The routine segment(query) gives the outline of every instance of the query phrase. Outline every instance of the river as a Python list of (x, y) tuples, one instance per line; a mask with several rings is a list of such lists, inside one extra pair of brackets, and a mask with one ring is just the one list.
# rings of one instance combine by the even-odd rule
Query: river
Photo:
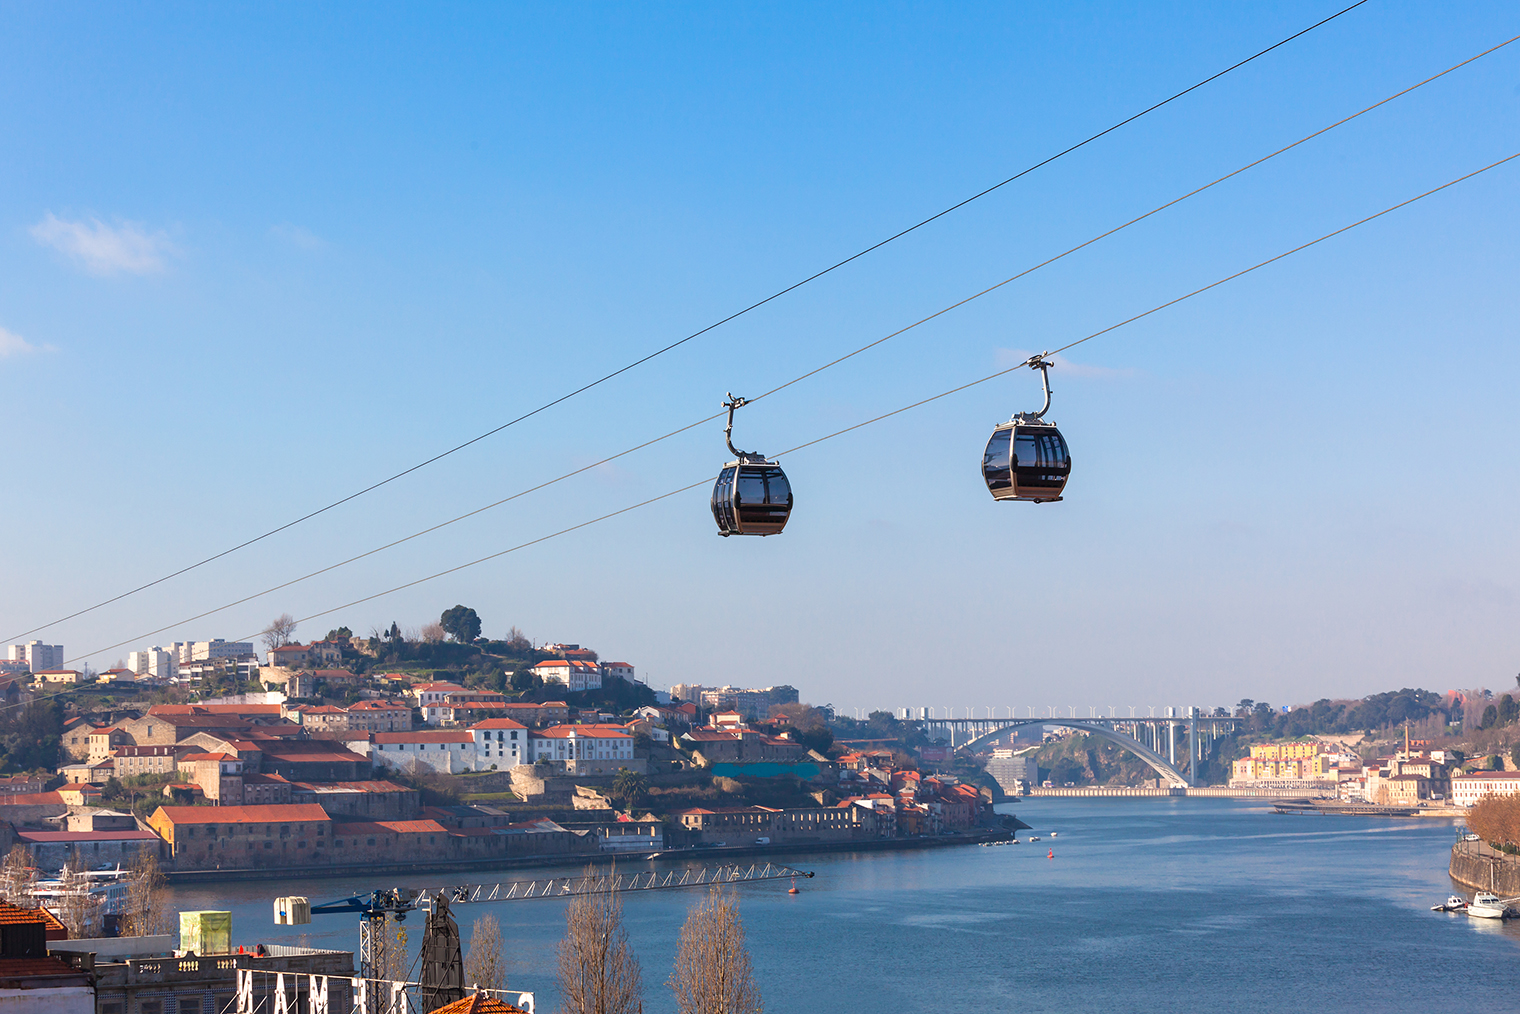
[[(1446, 873), (1452, 822), (1341, 816), (1281, 816), (1259, 801), (1167, 797), (1163, 799), (1039, 799), (1009, 807), (1044, 839), (1039, 844), (777, 858), (818, 874), (791, 897), (784, 882), (739, 888), (755, 973), (769, 1009), (844, 1012), (908, 1011), (1169, 1012), (1348, 1010), (1360, 1012), (1413, 1012), (1454, 1005), (1474, 1014), (1520, 1010), (1520, 926), (1428, 911), (1453, 889)], [(348, 879), (173, 886), (173, 907), (232, 909), (234, 942), (275, 942), (355, 949), (358, 933), (353, 916), (319, 916), (307, 927), (273, 927), (272, 898), (289, 893), (326, 901), (384, 885)], [(564, 903), (550, 900), (455, 908), (467, 947), (471, 919), (488, 909), (500, 920), (508, 947), (510, 988), (534, 991), (543, 1014), (558, 1010), (554, 982), (555, 945), (563, 933)], [(691, 892), (629, 895), (624, 910), (632, 944), (643, 964), (647, 1009), (653, 1014), (674, 1010), (665, 984)], [(531, 871), (454, 878), (469, 882), (532, 878)], [(422, 918), (407, 921), (413, 952), (421, 940)]]

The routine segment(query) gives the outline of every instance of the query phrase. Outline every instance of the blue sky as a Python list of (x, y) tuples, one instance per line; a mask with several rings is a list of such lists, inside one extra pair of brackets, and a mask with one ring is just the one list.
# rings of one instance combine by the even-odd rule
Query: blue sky
[[(476, 435), (824, 267), (1328, 15), (1344, 4), (1095, 4), (494, 6), (8, 5), (0, 9), (0, 446), (9, 474), (0, 601), (3, 638), (196, 561)], [(1038, 403), (1038, 377), (1022, 371), (785, 458), (798, 506), (782, 538), (718, 539), (702, 488), (401, 593), (306, 622), (298, 634), (426, 622), (457, 601), (476, 607), (493, 636), (515, 624), (539, 641), (574, 640), (633, 663), (655, 683), (791, 683), (836, 706), (1132, 706), (1353, 696), (1404, 685), (1510, 687), (1517, 663), (1516, 162), (1075, 349), (1053, 375), (1054, 409), (1076, 462), (1063, 504), (993, 504), (975, 466), (992, 425)], [(138, 636), (578, 468), (715, 412), (725, 391), (753, 395), (873, 340), (1519, 33), (1513, 6), (1373, 3), (865, 258), (590, 392), (306, 524), (152, 590), (34, 635), (83, 655), (99, 668), (150, 642), (250, 635), (280, 611), (303, 617), (701, 480), (727, 456), (715, 422), (401, 547), (199, 622)], [(1518, 151), (1520, 42), (1196, 198), (739, 413), (735, 443), (772, 453), (937, 393), (1125, 318)]]

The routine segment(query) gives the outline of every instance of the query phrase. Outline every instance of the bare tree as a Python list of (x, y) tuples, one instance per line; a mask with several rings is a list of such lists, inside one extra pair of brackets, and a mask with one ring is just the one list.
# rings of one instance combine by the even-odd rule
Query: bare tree
[(704, 901), (693, 907), (681, 931), (674, 970), (667, 984), (674, 994), (679, 1014), (763, 1014), (763, 1005), (758, 987), (754, 981), (736, 896), (715, 886)]
[(470, 947), (464, 958), (465, 981), (466, 987), (481, 990), (504, 990), (507, 986), (507, 981), (500, 924), (495, 916), (487, 914), (477, 918), (472, 925)]
[(423, 641), (430, 643), (440, 643), (444, 641), (448, 633), (441, 624), (436, 622), (431, 622), (422, 626), (420, 632), (420, 636)]
[(71, 940), (99, 936), (99, 911), (103, 898), (91, 893), (89, 880), (84, 865), (77, 852), (72, 852), (60, 874), (61, 890), (55, 915), (67, 927)]
[(36, 901), (33, 889), (37, 874), (30, 852), (25, 845), (15, 844), (5, 858), (3, 866), (0, 870), (0, 890), (4, 890), (4, 897), (10, 904), (24, 908), (36, 908)]
[(376, 978), (392, 980), (407, 980), (411, 967), (408, 957), (408, 935), (406, 929), (392, 917), (387, 916), (377, 928), (380, 937), (376, 951)]
[[(614, 888), (611, 875), (598, 878), (600, 889), (573, 897), (567, 909), (567, 932), (558, 949), (558, 987), (567, 1014), (642, 1014), (642, 979), (641, 968), (628, 943), (626, 931), (621, 923), (621, 902)], [(596, 877), (594, 869), (587, 867), (586, 877)]]
[(286, 645), (290, 643), (297, 626), (296, 620), (288, 613), (283, 613), (269, 624), (262, 632), (262, 639), (267, 648), (272, 650)]
[(150, 849), (140, 849), (131, 865), (131, 878), (128, 882), (126, 913), (123, 922), (123, 936), (142, 936), (162, 934), (170, 931), (169, 913), (165, 904), (165, 878), (159, 864), (156, 852)]

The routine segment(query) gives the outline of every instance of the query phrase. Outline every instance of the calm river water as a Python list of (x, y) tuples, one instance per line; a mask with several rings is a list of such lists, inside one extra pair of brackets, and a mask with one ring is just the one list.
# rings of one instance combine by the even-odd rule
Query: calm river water
[[(1036, 800), (1010, 807), (1043, 838), (1039, 844), (868, 854), (779, 857), (818, 874), (791, 897), (784, 882), (742, 888), (742, 908), (756, 974), (769, 1009), (844, 1012), (911, 1011), (1178, 1012), (1343, 1010), (1361, 1012), (1413, 1012), (1453, 1006), (1475, 1014), (1520, 1011), (1520, 927), (1428, 911), (1452, 890), (1446, 871), (1453, 826), (1447, 821), (1277, 815), (1255, 801), (1183, 799)], [(357, 922), (350, 916), (317, 916), (309, 927), (273, 927), (272, 898), (290, 893), (327, 901), (383, 885), (332, 879), (173, 888), (175, 908), (232, 908), (234, 939), (356, 949)], [(553, 980), (555, 946), (563, 931), (564, 904), (550, 900), (456, 908), (467, 947), (471, 919), (488, 909), (500, 919), (508, 944), (511, 988), (534, 991), (543, 1014), (558, 1010)], [(658, 892), (627, 897), (624, 916), (643, 969), (650, 1014), (673, 1010), (665, 984), (691, 892)], [(530, 870), (472, 880), (530, 879)], [(421, 941), (421, 917), (412, 918), (412, 947)]]

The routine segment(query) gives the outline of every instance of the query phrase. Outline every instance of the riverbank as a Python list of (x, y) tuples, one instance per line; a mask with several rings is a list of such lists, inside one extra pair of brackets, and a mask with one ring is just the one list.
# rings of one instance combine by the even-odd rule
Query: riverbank
[[(167, 880), (177, 884), (211, 884), (222, 882), (276, 881), (382, 876), (410, 876), (449, 877), (459, 874), (505, 871), (523, 868), (578, 867), (647, 861), (654, 851), (615, 853), (602, 852), (531, 856), (449, 863), (426, 862), (362, 865), (296, 869), (226, 869), (164, 872)], [(781, 854), (799, 856), (837, 853), (910, 851), (1007, 840), (1013, 833), (1001, 828), (973, 832), (920, 837), (820, 842), (793, 841), (761, 845), (665, 849), (657, 851), (659, 861), (687, 861), (708, 865), (721, 865), (736, 859), (751, 857), (771, 858)]]
[(1489, 891), (1507, 898), (1520, 897), (1520, 858), (1497, 852), (1484, 842), (1458, 841), (1453, 845), (1449, 867), (1449, 876), (1460, 885), (1474, 891)]
[(1302, 798), (1305, 794), (1302, 789), (1250, 789), (1219, 786), (1178, 786), (1159, 788), (1112, 786), (1078, 786), (1062, 788), (1033, 788), (1023, 797), (1008, 797), (1007, 802), (1017, 802), (1021, 798), (1163, 798), (1174, 797), (1252, 799)]

